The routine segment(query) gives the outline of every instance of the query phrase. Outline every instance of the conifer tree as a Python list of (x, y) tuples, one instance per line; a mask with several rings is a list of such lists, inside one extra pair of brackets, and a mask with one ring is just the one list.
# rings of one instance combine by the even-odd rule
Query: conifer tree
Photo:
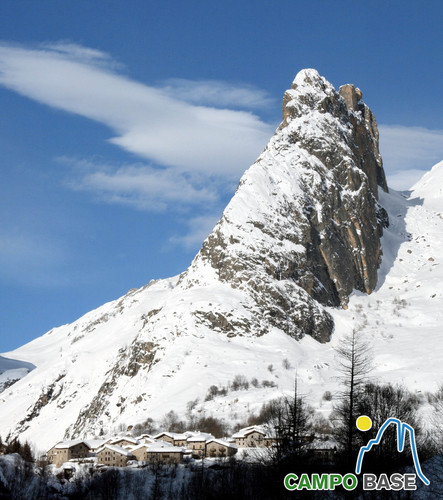
[(27, 462), (34, 463), (35, 460), (29, 443), (27, 440), (22, 447), (20, 454), (23, 459)]

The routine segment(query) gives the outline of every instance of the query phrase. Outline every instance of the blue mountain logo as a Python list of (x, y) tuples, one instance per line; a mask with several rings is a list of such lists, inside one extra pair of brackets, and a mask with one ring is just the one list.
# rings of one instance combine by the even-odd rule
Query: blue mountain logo
[[(418, 456), (414, 429), (408, 424), (403, 422), (396, 418), (391, 417), (386, 420), (380, 428), (375, 438), (370, 440), (366, 446), (361, 447), (358, 456), (355, 470), (356, 474), (360, 474), (365, 453), (371, 450), (372, 447), (379, 444), (386, 429), (392, 424), (396, 425), (397, 429), (397, 448), (398, 452), (403, 452), (406, 438), (406, 434), (408, 431), (409, 440), (416, 472), (417, 475), (425, 485), (429, 485), (431, 483), (422, 472)], [(372, 425), (371, 419), (366, 416), (360, 416), (357, 420), (357, 428), (363, 431), (369, 430)]]

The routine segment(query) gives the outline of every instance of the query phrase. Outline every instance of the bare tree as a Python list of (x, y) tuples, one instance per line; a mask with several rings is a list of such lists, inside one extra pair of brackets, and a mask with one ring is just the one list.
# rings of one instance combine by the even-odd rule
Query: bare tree
[(274, 445), (268, 449), (267, 457), (271, 462), (278, 463), (285, 457), (299, 458), (307, 443), (307, 435), (309, 431), (309, 418), (313, 411), (306, 403), (305, 398), (298, 393), (297, 374), (295, 374), (294, 391), (292, 396), (277, 399), (272, 401), (262, 408), (263, 422), (268, 431), (274, 438)]
[(180, 420), (178, 414), (171, 409), (164, 417), (161, 423), (162, 428), (167, 430), (169, 432), (175, 432), (180, 433), (186, 431), (186, 422)]
[(338, 396), (338, 401), (334, 406), (334, 413), (333, 417), (336, 423), (335, 434), (336, 439), (341, 445), (346, 454), (347, 460), (352, 461), (357, 447), (357, 431), (355, 423), (359, 411), (358, 407), (358, 403), (362, 394), (364, 387), (368, 380), (368, 375), (372, 369), (372, 357), (370, 345), (363, 338), (360, 330), (354, 329), (351, 334), (347, 336), (336, 350), (337, 355), (338, 369), (341, 374), (339, 378), (343, 385), (343, 389)]

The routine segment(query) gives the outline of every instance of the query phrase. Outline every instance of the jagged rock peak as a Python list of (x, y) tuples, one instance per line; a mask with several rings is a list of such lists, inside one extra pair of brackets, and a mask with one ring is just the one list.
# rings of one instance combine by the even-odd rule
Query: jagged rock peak
[(378, 186), (387, 190), (381, 157), (378, 148), (378, 132), (373, 112), (357, 97), (362, 94), (353, 88), (349, 92), (357, 99), (356, 110), (348, 108), (345, 100), (328, 81), (312, 69), (300, 71), (283, 97), (283, 121), (257, 161), (243, 176), (236, 193), (192, 264), (178, 284), (183, 287), (208, 286), (213, 278), (245, 294), (250, 302), (245, 307), (247, 319), (236, 326), (229, 319), (232, 311), (223, 312), (224, 306), (220, 305), (216, 317), (212, 312), (201, 315), (214, 327), (230, 334), (240, 330), (262, 334), (276, 327), (297, 338), (308, 334), (322, 342), (328, 341), (333, 328), (333, 321), (323, 306), (346, 306), (350, 294), (355, 288), (370, 294), (377, 282), (377, 270), (381, 257), (380, 239), (383, 226), (388, 224), (386, 213), (378, 204)]
[(284, 94), (282, 107), (283, 111), (283, 124), (287, 124), (293, 118), (301, 115), (308, 109), (317, 108), (321, 109), (321, 104), (323, 100), (334, 93), (334, 89), (331, 84), (314, 69), (304, 69), (297, 74), (291, 86)]
[(323, 77), (314, 69), (304, 69), (297, 74), (290, 88), (284, 93), (282, 106), (283, 118), (280, 128), (288, 126), (294, 119), (311, 116), (309, 122), (311, 126), (317, 119), (314, 113), (329, 114), (343, 122), (344, 121), (350, 122), (354, 132), (352, 139), (356, 143), (358, 155), (365, 160), (359, 163), (367, 175), (372, 193), (378, 200), (377, 185), (387, 192), (388, 188), (384, 171), (382, 159), (379, 150), (379, 134), (376, 120), (371, 110), (362, 100), (362, 91), (351, 84), (345, 84), (339, 88), (339, 92)]

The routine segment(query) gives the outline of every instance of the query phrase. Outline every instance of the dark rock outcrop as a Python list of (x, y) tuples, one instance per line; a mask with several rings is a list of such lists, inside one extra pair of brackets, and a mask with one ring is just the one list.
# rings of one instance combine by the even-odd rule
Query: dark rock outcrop
[[(95, 426), (102, 426), (104, 422), (98, 419), (107, 414), (110, 403), (110, 398), (114, 391), (118, 380), (123, 379), (131, 380), (136, 376), (140, 369), (149, 371), (155, 360), (156, 353), (158, 346), (151, 342), (144, 342), (135, 338), (133, 342), (125, 349), (121, 349), (120, 354), (113, 368), (106, 374), (106, 378), (99, 390), (89, 405), (82, 409), (73, 425), (68, 428), (65, 433), (65, 439), (73, 439), (77, 438), (86, 432), (87, 426), (92, 422), (96, 422)], [(128, 403), (126, 397), (120, 396), (119, 400), (115, 405), (123, 412)]]

